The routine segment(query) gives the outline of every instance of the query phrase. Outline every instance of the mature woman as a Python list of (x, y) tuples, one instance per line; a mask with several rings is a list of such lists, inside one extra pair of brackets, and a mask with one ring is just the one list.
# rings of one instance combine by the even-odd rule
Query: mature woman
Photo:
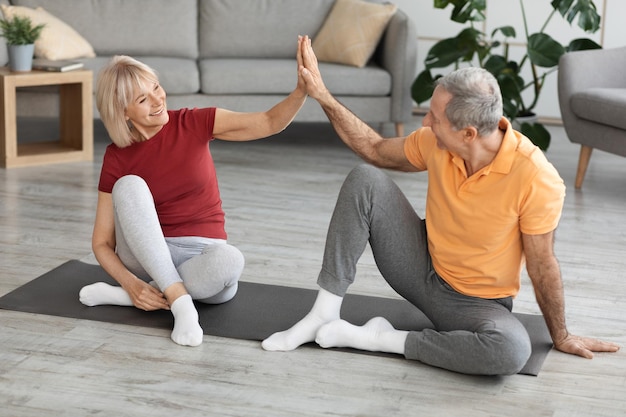
[[(80, 292), (81, 303), (90, 306), (106, 304), (131, 306), (148, 311), (169, 308), (174, 317), (173, 341), (181, 345), (196, 346), (202, 343), (203, 334), (193, 300), (206, 303), (224, 303), (235, 295), (244, 264), (244, 257), (237, 248), (228, 244), (215, 169), (208, 144), (214, 139), (244, 141), (266, 137), (278, 133), (290, 123), (306, 99), (306, 91), (300, 74), (295, 89), (289, 96), (266, 112), (242, 113), (215, 108), (167, 110), (166, 95), (154, 70), (128, 56), (115, 56), (99, 74), (96, 91), (97, 106), (104, 124), (113, 142), (106, 148), (98, 189), (98, 201), (92, 241), (93, 251), (99, 263), (121, 286), (113, 286), (100, 282), (84, 287)], [(301, 56), (302, 39), (298, 39), (297, 68), (302, 66)]]

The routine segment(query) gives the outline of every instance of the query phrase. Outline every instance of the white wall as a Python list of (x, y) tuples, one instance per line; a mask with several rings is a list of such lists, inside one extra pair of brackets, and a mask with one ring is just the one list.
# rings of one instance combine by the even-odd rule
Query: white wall
[[(594, 34), (584, 33), (575, 23), (571, 26), (558, 14), (553, 17), (546, 30), (552, 37), (564, 44), (575, 38), (590, 38), (606, 48), (626, 46), (626, 0), (593, 0), (602, 18), (601, 29)], [(423, 61), (430, 47), (440, 39), (454, 36), (465, 26), (451, 21), (450, 16), (453, 7), (449, 6), (445, 9), (436, 9), (433, 5), (433, 0), (392, 0), (395, 4), (412, 18), (416, 25), (418, 40), (418, 52), (417, 73), (424, 69)], [(494, 28), (505, 25), (510, 25), (515, 27), (520, 43), (511, 48), (511, 54), (523, 53), (523, 24), (521, 16), (519, 0), (487, 0), (487, 20), (481, 24), (481, 30), (489, 34)], [(555, 72), (548, 76), (538, 104), (535, 110), (540, 117), (560, 119), (557, 91), (557, 73)], [(545, 21), (551, 9), (550, 0), (523, 0), (530, 32), (537, 31)], [(428, 102), (420, 105), (427, 106)]]

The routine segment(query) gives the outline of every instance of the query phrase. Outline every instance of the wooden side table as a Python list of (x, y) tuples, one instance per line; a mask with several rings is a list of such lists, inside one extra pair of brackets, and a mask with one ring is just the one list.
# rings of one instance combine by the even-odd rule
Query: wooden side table
[[(0, 68), (0, 166), (7, 168), (65, 162), (93, 160), (93, 103), (92, 71), (87, 70), (79, 70), (63, 72), (32, 71), (28, 72), (12, 72), (7, 68)], [(60, 128), (58, 139), (43, 139), (37, 143), (18, 143), (16, 119), (16, 88), (41, 86), (59, 85), (59, 120)]]

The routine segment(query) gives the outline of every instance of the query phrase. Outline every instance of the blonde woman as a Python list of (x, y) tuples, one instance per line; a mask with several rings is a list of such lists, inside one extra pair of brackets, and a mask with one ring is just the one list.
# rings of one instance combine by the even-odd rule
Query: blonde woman
[[(93, 251), (99, 263), (120, 285), (115, 287), (101, 282), (84, 287), (80, 293), (81, 303), (90, 306), (106, 304), (131, 306), (148, 311), (168, 308), (175, 318), (171, 339), (179, 345), (196, 346), (202, 344), (203, 334), (193, 300), (208, 303), (224, 303), (236, 294), (238, 281), (244, 266), (244, 257), (236, 247), (228, 244), (216, 174), (209, 146), (212, 140), (246, 141), (270, 136), (283, 130), (293, 119), (306, 99), (306, 91), (300, 75), (295, 89), (289, 96), (267, 111), (255, 113), (241, 113), (213, 107), (175, 110), (167, 110), (166, 95), (155, 72), (144, 64), (128, 56), (115, 56), (98, 75), (96, 99), (101, 118), (113, 142), (106, 148), (98, 189), (98, 201), (92, 241)], [(296, 61), (301, 69), (301, 38)]]

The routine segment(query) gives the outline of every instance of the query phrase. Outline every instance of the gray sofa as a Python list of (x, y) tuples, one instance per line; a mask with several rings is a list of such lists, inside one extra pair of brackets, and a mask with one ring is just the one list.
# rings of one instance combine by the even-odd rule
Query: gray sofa
[[(97, 57), (80, 60), (95, 74), (110, 57), (116, 54), (130, 55), (155, 68), (168, 95), (168, 108), (216, 106), (238, 111), (256, 111), (268, 109), (292, 91), (296, 82), (296, 64), (295, 57), (298, 34), (306, 34), (315, 38), (335, 0), (16, 0), (0, 0), (0, 3), (31, 7), (41, 7), (73, 28), (91, 44)], [(412, 107), (410, 86), (415, 74), (417, 46), (414, 25), (402, 11), (398, 10), (390, 22), (371, 61), (363, 68), (320, 62), (320, 68), (328, 87), (340, 100), (365, 121), (372, 124), (392, 122), (401, 133), (403, 123), (409, 120)], [(18, 114), (25, 116), (53, 116), (57, 114), (58, 102), (55, 92), (48, 89), (27, 90), (18, 93)], [(327, 118), (315, 101), (309, 99), (296, 118), (296, 122), (326, 122)], [(1, 45), (0, 61), (5, 48)]]
[(575, 188), (581, 188), (593, 148), (626, 157), (626, 47), (616, 48), (571, 52), (563, 55), (560, 59), (558, 77), (558, 89), (560, 109), (564, 127), (571, 142), (581, 144), (581, 148), (575, 184)]

